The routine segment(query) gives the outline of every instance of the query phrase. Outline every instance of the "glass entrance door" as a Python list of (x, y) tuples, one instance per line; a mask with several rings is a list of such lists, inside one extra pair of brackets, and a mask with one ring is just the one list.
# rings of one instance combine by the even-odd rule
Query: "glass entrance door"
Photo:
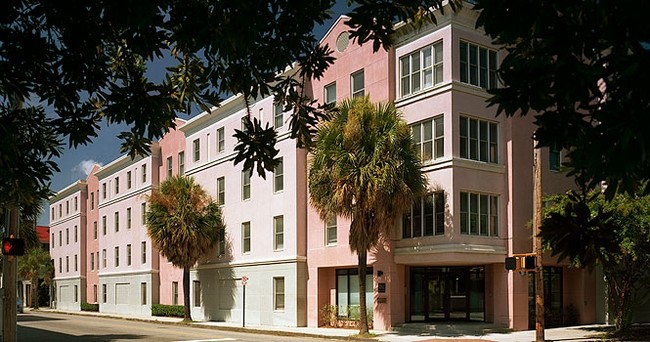
[(415, 267), (411, 269), (410, 300), (410, 321), (449, 320), (484, 320), (484, 282), (483, 267)]

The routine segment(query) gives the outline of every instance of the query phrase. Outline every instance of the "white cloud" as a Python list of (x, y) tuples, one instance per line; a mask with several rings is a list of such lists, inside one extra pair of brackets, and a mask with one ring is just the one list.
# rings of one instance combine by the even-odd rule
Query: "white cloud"
[(93, 160), (82, 160), (81, 162), (72, 169), (72, 171), (75, 177), (82, 178), (86, 178), (90, 173), (91, 172), (94, 165), (99, 164), (101, 167), (101, 164)]

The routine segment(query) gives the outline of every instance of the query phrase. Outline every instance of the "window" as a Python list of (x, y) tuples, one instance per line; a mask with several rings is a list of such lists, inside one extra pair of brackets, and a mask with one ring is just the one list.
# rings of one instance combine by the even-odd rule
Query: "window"
[(274, 102), (274, 128), (278, 129), (282, 127), (284, 123), (283, 113), (284, 111), (284, 104), (280, 102)]
[(94, 256), (95, 257), (94, 253), (90, 253), (90, 269), (93, 270), (94, 270), (94, 264), (95, 260)]
[(251, 251), (251, 245), (250, 226), (250, 222), (246, 222), (242, 223), (242, 253), (247, 253)]
[(94, 221), (93, 224), (93, 236), (95, 240), (98, 238), (98, 228), (97, 221)]
[(497, 60), (496, 51), (492, 50), (473, 44), (462, 41), (460, 43), (460, 78), (461, 82), (471, 84), (485, 89), (496, 88), (497, 84), (497, 78), (496, 74), (497, 66)]
[(217, 152), (223, 152), (225, 148), (225, 140), (224, 127), (221, 127), (217, 129)]
[(62, 204), (59, 204), (59, 217), (63, 216), (62, 215)]
[(194, 299), (194, 306), (196, 307), (200, 307), (201, 303), (201, 289), (200, 282), (195, 280), (194, 282), (193, 280)]
[(62, 259), (60, 256), (59, 261), (59, 273), (62, 273), (62, 269), (63, 263), (62, 264)]
[(336, 82), (334, 82), (329, 84), (324, 87), (324, 100), (325, 104), (335, 104), (336, 102)]
[(561, 149), (557, 144), (553, 144), (553, 145), (549, 147), (549, 169), (552, 171), (560, 171), (561, 163)]
[(337, 243), (337, 219), (336, 215), (331, 215), (327, 221), (325, 223), (325, 237), (326, 245), (336, 245)]
[(142, 183), (146, 183), (147, 181), (147, 165), (145, 164), (143, 164), (141, 169), (142, 173)]
[(178, 173), (179, 175), (183, 175), (184, 173), (184, 152), (179, 152), (178, 155), (178, 169), (179, 167)]
[(460, 229), (462, 234), (489, 236), (498, 236), (499, 215), (498, 197), (490, 195), (462, 192), (460, 194)]
[(96, 255), (97, 266), (96, 268), (98, 271), (100, 267), (99, 266), (100, 259), (99, 256), (99, 252), (97, 252)]
[(167, 178), (171, 178), (172, 176), (172, 165), (173, 167), (172, 161), (172, 157), (170, 156), (166, 158), (167, 162)]
[(97, 303), (98, 297), (98, 291), (97, 284), (94, 284), (93, 287), (93, 302), (96, 303)]
[(66, 201), (66, 215), (70, 214), (69, 213), (69, 201)]
[(144, 226), (146, 223), (146, 202), (142, 202), (144, 203), (141, 203), (141, 224)]
[(102, 219), (102, 223), (103, 235), (106, 235), (107, 233), (107, 220), (106, 216), (103, 216)]
[(59, 231), (59, 246), (62, 246), (62, 231)]
[(127, 266), (131, 266), (132, 262), (132, 249), (131, 244), (127, 244), (126, 248)]
[(127, 223), (127, 229), (131, 229), (132, 225), (132, 218), (131, 220), (132, 214), (131, 216), (132, 211), (130, 207), (126, 209)]
[(141, 305), (147, 305), (147, 283), (145, 282), (141, 282)]
[(242, 200), (245, 200), (250, 199), (251, 195), (251, 182), (250, 184), (251, 178), (251, 172), (248, 170), (243, 170), (242, 173)]
[(141, 244), (141, 263), (144, 264), (145, 264), (147, 260), (146, 245), (146, 241), (142, 241)]
[(107, 267), (107, 260), (106, 249), (102, 249), (102, 267), (105, 268)]
[(66, 272), (69, 272), (69, 256), (66, 256)]
[(351, 96), (353, 97), (364, 96), (365, 94), (364, 75), (364, 71), (363, 69), (361, 70), (356, 72), (351, 75)]
[(107, 286), (106, 284), (102, 284), (102, 299), (103, 303), (107, 303)]
[(115, 218), (115, 232), (119, 232), (119, 212), (115, 212), (114, 214)]
[(194, 162), (199, 161), (200, 159), (200, 141), (199, 139), (195, 139), (193, 142), (193, 150)]
[(78, 256), (76, 253), (74, 256), (74, 271), (77, 272), (78, 270)]
[(93, 210), (94, 208), (94, 192), (91, 192), (90, 195), (90, 209)]
[(52, 240), (51, 248), (53, 249), (55, 245), (55, 234), (53, 233), (51, 233), (51, 242)]
[(217, 204), (220, 205), (224, 205), (225, 203), (225, 177), (221, 177), (217, 178)]
[(119, 188), (119, 178), (116, 177), (114, 181), (114, 184), (115, 194), (119, 194), (120, 189)]
[(106, 183), (103, 183), (102, 186), (102, 199), (106, 199), (106, 194), (107, 192), (106, 187)]
[(225, 228), (226, 227), (222, 226), (219, 228), (218, 235), (218, 240), (217, 244), (218, 248), (217, 254), (218, 252), (218, 256), (222, 256), (225, 255), (226, 251), (225, 240)]
[(70, 238), (69, 234), (70, 236), (69, 232), (69, 228), (66, 228), (66, 243), (68, 246), (69, 242), (69, 236)]
[(74, 285), (74, 302), (78, 302), (78, 285)]
[(443, 82), (443, 55), (442, 40), (432, 45), (425, 47), (406, 56), (400, 58), (400, 78), (401, 96), (406, 96), (432, 87), (434, 85)]
[(479, 161), (493, 163), (498, 163), (498, 133), (497, 124), (483, 120), (461, 116), (460, 119), (460, 156), (463, 158)]
[(119, 253), (119, 247), (116, 246), (114, 249), (114, 265), (115, 267), (119, 267), (120, 262)]
[(76, 197), (74, 197), (74, 210), (75, 212), (78, 211), (78, 198)]
[[(336, 282), (336, 293), (338, 312), (338, 317), (349, 317), (352, 315), (358, 315), (359, 309), (359, 278), (358, 271), (355, 267), (354, 269), (337, 269), (336, 272), (337, 277)], [(373, 269), (369, 267), (366, 274), (366, 303), (373, 303)], [(372, 305), (368, 305), (368, 309), (371, 313)]]
[(277, 163), (274, 167), (274, 192), (278, 192), (283, 190), (284, 186), (283, 177), (284, 170), (283, 169), (283, 158), (277, 158)]
[(443, 115), (417, 123), (411, 126), (413, 138), (422, 160), (427, 161), (444, 157), (444, 124)]
[(132, 172), (130, 171), (129, 170), (126, 174), (127, 189), (131, 189), (132, 187)]
[(284, 310), (285, 306), (285, 286), (284, 277), (273, 277), (274, 285), (274, 310)]
[(434, 193), (423, 196), (415, 201), (409, 213), (403, 215), (402, 228), (402, 238), (415, 238), (425, 236), (441, 235), (444, 234), (445, 212), (445, 203), (444, 192), (434, 192)]
[(76, 224), (74, 227), (74, 242), (77, 243), (78, 241), (78, 227)]
[(50, 215), (52, 220), (56, 219), (55, 218), (55, 210), (52, 206), (51, 211), (51, 215)]
[(284, 227), (283, 216), (277, 216), (273, 218), (274, 236), (274, 250), (282, 250), (284, 247)]
[(178, 282), (174, 281), (173, 283), (172, 281), (172, 305), (178, 305), (178, 294), (179, 296), (178, 289)]

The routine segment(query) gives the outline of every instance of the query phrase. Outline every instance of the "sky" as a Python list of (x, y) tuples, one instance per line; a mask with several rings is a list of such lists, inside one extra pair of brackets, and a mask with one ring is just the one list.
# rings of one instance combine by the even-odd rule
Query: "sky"
[[(120, 151), (121, 140), (116, 137), (122, 131), (128, 130), (128, 126), (124, 124), (118, 125), (107, 125), (103, 123), (97, 137), (93, 139), (91, 143), (72, 148), (67, 145), (67, 142), (64, 150), (60, 157), (53, 160), (59, 165), (60, 172), (53, 174), (51, 181), (51, 187), (52, 191), (57, 192), (81, 179), (86, 179), (94, 164), (105, 165), (109, 163), (123, 155)], [(332, 18), (322, 25), (315, 26), (314, 33), (317, 39), (321, 39), (330, 27), (340, 15), (349, 11), (346, 0), (337, 0), (336, 5), (332, 9)], [(42, 214), (38, 220), (37, 225), (49, 225), (49, 203), (45, 203)], [(162, 71), (164, 67), (163, 65), (151, 65), (152, 69)], [(183, 119), (187, 119), (198, 114), (189, 116), (185, 114), (180, 114), (179, 117)]]

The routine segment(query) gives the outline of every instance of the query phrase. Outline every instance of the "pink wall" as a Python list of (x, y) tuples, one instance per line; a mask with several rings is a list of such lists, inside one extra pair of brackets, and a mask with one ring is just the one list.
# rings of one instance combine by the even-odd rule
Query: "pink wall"
[[(99, 195), (99, 183), (95, 174), (100, 169), (99, 165), (95, 165), (86, 180), (88, 187), (87, 210), (86, 249), (86, 254), (84, 255), (86, 267), (86, 277), (87, 281), (86, 294), (87, 301), (90, 303), (97, 303), (100, 295), (98, 274), (99, 242), (100, 227), (98, 203)], [(94, 228), (97, 224), (97, 238), (95, 238)], [(95, 255), (91, 259), (91, 254)], [(95, 289), (97, 295), (95, 298)], [(94, 263), (91, 266), (91, 261)]]

